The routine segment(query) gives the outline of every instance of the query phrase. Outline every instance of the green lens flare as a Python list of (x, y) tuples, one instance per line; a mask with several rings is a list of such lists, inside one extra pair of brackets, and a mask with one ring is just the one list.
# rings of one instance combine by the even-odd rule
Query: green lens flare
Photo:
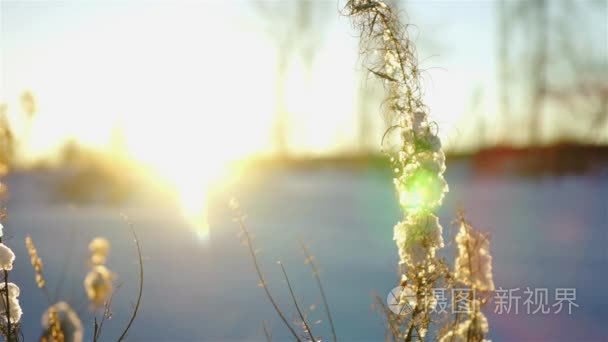
[(410, 174), (401, 178), (398, 186), (399, 190), (399, 196), (400, 204), (407, 210), (411, 212), (426, 211), (432, 211), (440, 202), (442, 198), (444, 183), (436, 173), (424, 168), (418, 168)]

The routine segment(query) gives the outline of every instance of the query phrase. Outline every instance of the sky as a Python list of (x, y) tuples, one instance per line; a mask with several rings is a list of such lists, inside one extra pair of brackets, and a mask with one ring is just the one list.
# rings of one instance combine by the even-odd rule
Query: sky
[[(86, 1), (30, 2), (2, 1), (0, 5), (0, 102), (7, 103), (10, 120), (15, 129), (27, 133), (28, 141), (21, 144), (25, 154), (34, 159), (54, 154), (65, 141), (71, 139), (92, 147), (107, 148), (118, 135), (123, 139), (129, 154), (140, 161), (161, 167), (176, 150), (190, 149), (215, 160), (233, 159), (273, 153), (273, 123), (276, 95), (277, 36), (285, 30), (284, 21), (272, 21), (258, 10), (264, 6), (280, 10), (289, 2), (213, 1)], [(421, 68), (427, 71), (423, 81), (426, 101), (431, 110), (431, 118), (439, 123), (441, 137), (447, 148), (463, 148), (496, 142), (502, 122), (497, 116), (496, 93), (496, 7), (493, 1), (412, 1), (405, 4), (409, 20), (417, 25), (410, 34), (418, 45)], [(298, 53), (291, 53), (286, 79), (285, 105), (289, 114), (289, 148), (292, 153), (311, 155), (350, 151), (358, 147), (357, 96), (362, 86), (357, 34), (348, 19), (338, 14), (340, 4), (330, 1), (314, 1), (319, 10), (315, 15), (314, 62), (310, 75)], [(19, 96), (26, 89), (35, 95), (39, 111), (30, 128), (19, 114)], [(605, 41), (608, 50), (608, 26), (599, 11), (597, 42)], [(371, 115), (374, 122), (374, 141), (378, 141), (382, 131), (380, 109)], [(485, 123), (484, 137), (477, 132), (482, 119)], [(290, 18), (290, 12), (284, 11), (283, 17)]]

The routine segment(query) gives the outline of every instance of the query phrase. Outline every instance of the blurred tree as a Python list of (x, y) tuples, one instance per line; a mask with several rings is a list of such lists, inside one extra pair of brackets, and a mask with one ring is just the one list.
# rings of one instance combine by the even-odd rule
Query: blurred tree
[[(499, 0), (497, 4), (498, 28), (498, 70), (499, 108), (504, 121), (510, 126), (514, 122), (510, 119), (515, 103), (513, 85), (516, 84), (525, 89), (518, 98), (518, 103), (528, 115), (528, 144), (537, 145), (546, 142), (546, 130), (552, 129), (557, 131), (557, 138), (589, 140), (590, 136), (573, 132), (573, 127), (585, 122), (591, 126), (590, 132), (597, 136), (602, 131), (596, 129), (606, 124), (608, 115), (607, 104), (605, 99), (608, 86), (608, 45), (597, 44), (597, 38), (602, 39), (602, 33), (594, 26), (598, 22), (590, 19), (592, 15), (597, 15), (605, 26), (608, 20), (607, 1), (591, 1), (581, 2), (570, 0), (551, 1), (537, 0), (514, 2)], [(561, 120), (556, 119), (558, 114), (571, 114), (575, 126), (571, 122), (560, 127)], [(517, 54), (517, 48), (523, 49), (521, 56)], [(505, 127), (506, 132), (512, 131), (512, 127)], [(547, 116), (551, 110), (551, 119)], [(604, 41), (607, 34), (604, 30)]]
[[(504, 127), (509, 127), (511, 124), (510, 102), (509, 101), (508, 85), (510, 81), (509, 74), (509, 63), (508, 65), (509, 55), (508, 45), (510, 38), (510, 29), (509, 20), (510, 16), (507, 12), (506, 0), (498, 0), (497, 5), (498, 28), (497, 31), (498, 35), (497, 40), (498, 44), (497, 57), (498, 72), (497, 79), (498, 80), (499, 108), (500, 117), (502, 118)], [(507, 130), (503, 130), (503, 134), (500, 139), (500, 143), (505, 143), (507, 138), (506, 135)]]
[(378, 131), (374, 117), (377, 116), (379, 105), (383, 93), (381, 87), (376, 83), (366, 82), (366, 77), (362, 75), (357, 95), (357, 105), (358, 145), (359, 153), (366, 155), (373, 153), (379, 142), (375, 138), (374, 134)]
[(275, 86), (275, 114), (273, 132), (273, 138), (279, 158), (287, 158), (289, 154), (289, 114), (286, 107), (285, 95), (286, 79), (291, 59), (298, 56), (304, 65), (307, 77), (311, 76), (315, 56), (319, 46), (322, 42), (324, 24), (330, 16), (326, 2), (302, 1), (287, 1), (285, 2), (255, 2), (256, 10), (270, 26), (267, 31), (275, 42), (277, 49), (276, 75)]
[(28, 91), (24, 91), (26, 92), (23, 92), (20, 98), (22, 109), (27, 118), (30, 119), (34, 116), (37, 110), (36, 101), (34, 96), (32, 92)]
[(14, 149), (14, 137), (9, 124), (7, 116), (8, 108), (6, 104), (2, 103), (0, 106), (0, 176), (3, 176), (3, 172), (5, 167), (10, 165), (12, 161)]

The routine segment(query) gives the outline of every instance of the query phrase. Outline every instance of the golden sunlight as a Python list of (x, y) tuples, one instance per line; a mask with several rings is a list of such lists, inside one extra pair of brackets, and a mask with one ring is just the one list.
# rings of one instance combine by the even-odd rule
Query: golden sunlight
[[(274, 51), (272, 45), (259, 36), (233, 27), (220, 35), (208, 36), (204, 43), (193, 44), (197, 35), (208, 31), (200, 25), (214, 26), (221, 31), (226, 24), (210, 18), (208, 22), (195, 16), (190, 17), (182, 10), (167, 14), (164, 9), (151, 6), (139, 19), (137, 26), (126, 17), (108, 26), (88, 28), (57, 39), (61, 49), (41, 48), (40, 54), (44, 56), (28, 65), (27, 72), (12, 74), (0, 100), (7, 102), (9, 120), (18, 133), (21, 162), (26, 163), (57, 158), (64, 144), (70, 140), (88, 148), (117, 152), (146, 167), (159, 183), (174, 189), (185, 218), (201, 239), (209, 237), (205, 200), (210, 186), (224, 178), (228, 162), (267, 152), (270, 147), (274, 97), (273, 89), (274, 71)], [(21, 92), (31, 87), (40, 108), (33, 120), (27, 122), (19, 109), (18, 100)], [(167, 25), (160, 27), (155, 24), (160, 16)], [(247, 63), (242, 62), (242, 51), (247, 51)], [(114, 146), (117, 134), (120, 141), (118, 149)], [(94, 66), (90, 65), (89, 60), (102, 61)], [(237, 38), (241, 41), (237, 46), (231, 42)], [(151, 39), (141, 39), (142, 32)], [(209, 53), (210, 45), (216, 53)]]

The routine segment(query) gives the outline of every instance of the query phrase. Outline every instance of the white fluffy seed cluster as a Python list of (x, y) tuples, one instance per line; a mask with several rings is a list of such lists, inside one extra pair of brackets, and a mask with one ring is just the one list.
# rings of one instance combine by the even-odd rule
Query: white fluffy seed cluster
[(12, 270), (14, 261), (15, 259), (15, 255), (11, 249), (9, 247), (2, 243), (0, 243), (0, 270), (3, 270), (8, 271)]
[(0, 320), (3, 326), (6, 326), (8, 322), (7, 307), (9, 308), (10, 316), (10, 320), (11, 324), (15, 324), (19, 322), (23, 313), (19, 302), (18, 298), (20, 294), (20, 289), (16, 284), (8, 282), (8, 305), (5, 297), (6, 295), (6, 287), (3, 281), (0, 285)]
[(84, 334), (82, 323), (75, 311), (66, 302), (60, 301), (47, 309), (43, 315), (41, 321), (43, 332), (43, 336), (52, 342), (52, 332), (53, 326), (51, 317), (51, 313), (55, 312), (59, 322), (59, 326), (63, 335), (63, 342), (82, 342)]
[(421, 263), (428, 257), (434, 257), (437, 249), (443, 247), (442, 228), (436, 216), (432, 213), (427, 215), (412, 215), (397, 224), (394, 229), (394, 239), (399, 248), (399, 254), (401, 262), (407, 265), (416, 265)]
[(91, 268), (84, 280), (84, 285), (85, 291), (89, 300), (94, 307), (100, 307), (104, 305), (111, 295), (113, 288), (112, 282), (113, 278), (113, 274), (105, 265), (105, 263), (109, 254), (110, 246), (109, 242), (106, 238), (97, 237), (92, 240), (89, 245), (90, 255), (89, 263)]
[(89, 244), (90, 258), (90, 262), (94, 265), (105, 265), (110, 249), (110, 245), (108, 240), (102, 237), (95, 237)]

